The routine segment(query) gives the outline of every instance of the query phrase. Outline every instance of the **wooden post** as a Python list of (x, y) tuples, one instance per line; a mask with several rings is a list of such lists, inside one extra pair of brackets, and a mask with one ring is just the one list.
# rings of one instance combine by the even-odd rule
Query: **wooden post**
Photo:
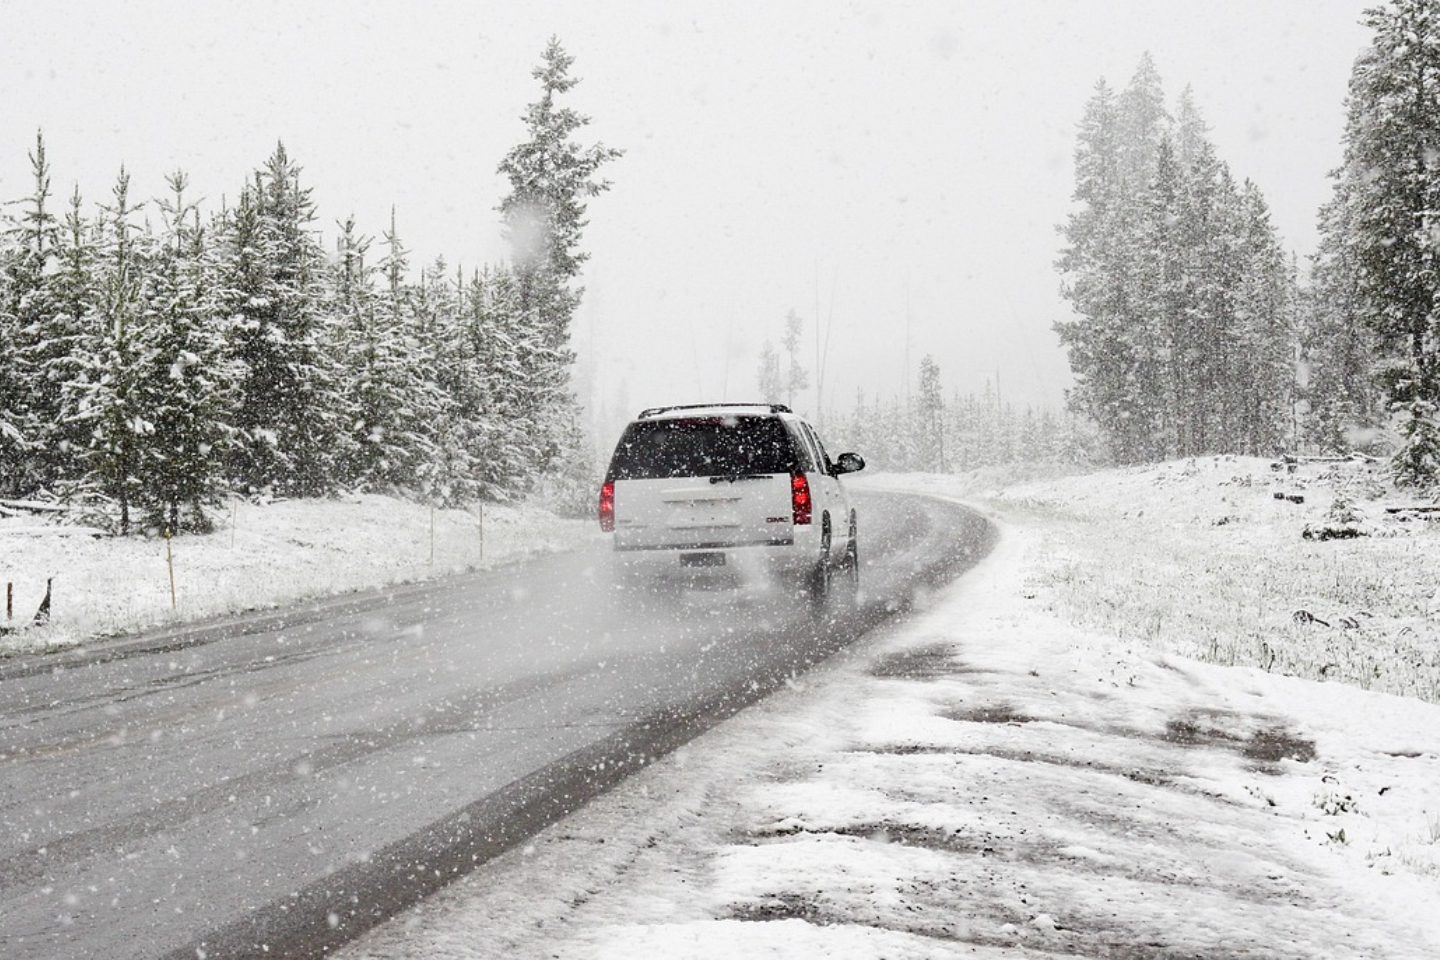
[(7, 582), (6, 589), (6, 618), (7, 622), (13, 620), (13, 582)]
[(433, 566), (435, 559), (435, 538), (436, 534), (435, 527), (435, 507), (431, 503), (430, 510), (430, 544), (428, 564)]
[(170, 529), (166, 527), (164, 533), (166, 543), (167, 561), (169, 576), (170, 593), (172, 602), (172, 613), (177, 607), (175, 581), (174, 573), (173, 556), (171, 545), (171, 534)]
[(479, 537), (479, 562), (483, 564), (484, 560), (484, 545), (485, 541), (484, 526), (483, 501), (477, 505), (477, 513)]

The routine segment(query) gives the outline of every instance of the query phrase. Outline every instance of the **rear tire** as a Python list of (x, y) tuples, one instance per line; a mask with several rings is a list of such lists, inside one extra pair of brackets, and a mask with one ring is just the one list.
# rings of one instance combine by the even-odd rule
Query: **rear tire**
[(833, 573), (828, 559), (823, 557), (807, 577), (806, 590), (808, 599), (815, 609), (823, 609), (827, 603), (831, 592), (833, 580)]
[(857, 541), (852, 537), (846, 549), (842, 562), (842, 579), (845, 601), (847, 605), (853, 608), (859, 606), (860, 582), (860, 566)]
[(812, 607), (817, 610), (823, 610), (827, 603), (831, 592), (833, 573), (830, 556), (831, 536), (828, 515), (823, 522), (821, 556), (815, 566), (805, 578), (805, 592)]

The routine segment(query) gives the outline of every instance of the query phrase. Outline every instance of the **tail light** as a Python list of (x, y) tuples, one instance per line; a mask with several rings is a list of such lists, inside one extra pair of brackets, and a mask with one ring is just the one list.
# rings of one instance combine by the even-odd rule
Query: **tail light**
[(796, 473), (791, 476), (793, 521), (794, 525), (807, 525), (811, 523), (812, 511), (812, 501), (808, 481), (804, 473)]
[(602, 532), (614, 532), (614, 482), (607, 481), (602, 484), (599, 499), (599, 522)]

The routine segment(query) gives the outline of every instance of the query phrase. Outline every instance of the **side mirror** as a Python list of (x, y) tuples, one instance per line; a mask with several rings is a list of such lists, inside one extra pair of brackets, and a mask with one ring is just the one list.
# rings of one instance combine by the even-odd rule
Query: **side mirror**
[(858, 472), (865, 468), (865, 460), (858, 454), (849, 452), (840, 454), (835, 464), (834, 471), (837, 476), (842, 474)]

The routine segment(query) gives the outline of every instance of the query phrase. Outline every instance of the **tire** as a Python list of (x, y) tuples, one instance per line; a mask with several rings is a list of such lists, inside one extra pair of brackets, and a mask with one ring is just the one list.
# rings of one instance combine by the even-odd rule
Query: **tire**
[(857, 542), (853, 537), (847, 546), (841, 568), (844, 594), (846, 603), (852, 608), (859, 605), (860, 583), (860, 564)]
[(833, 583), (833, 571), (831, 559), (831, 530), (828, 514), (822, 522), (821, 555), (816, 564), (804, 578), (803, 591), (812, 608), (816, 610), (823, 610), (829, 600)]
[(828, 559), (822, 558), (807, 576), (805, 587), (806, 596), (811, 606), (818, 610), (824, 609), (830, 597), (833, 581), (833, 572)]

